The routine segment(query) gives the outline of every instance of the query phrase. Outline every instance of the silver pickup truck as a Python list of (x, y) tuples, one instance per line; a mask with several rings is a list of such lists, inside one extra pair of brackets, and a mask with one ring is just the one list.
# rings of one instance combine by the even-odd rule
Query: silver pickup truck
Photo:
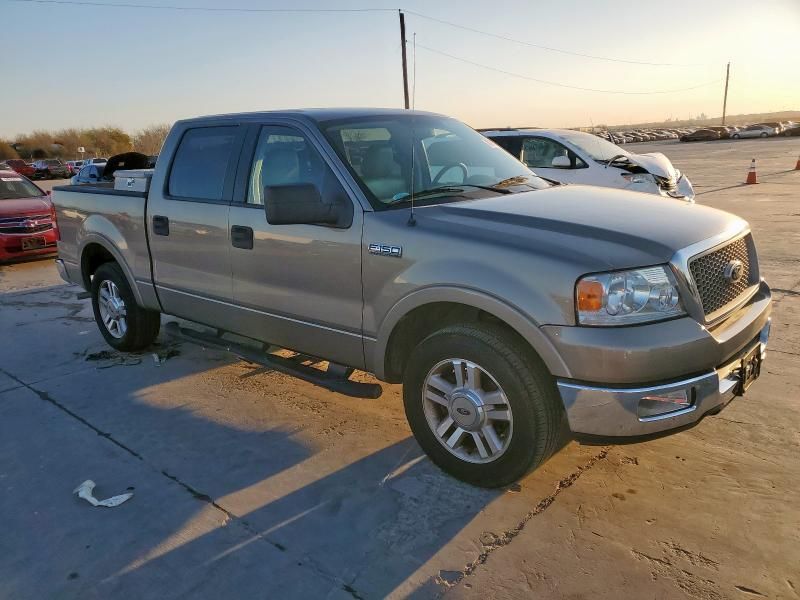
[(643, 436), (690, 425), (744, 392), (760, 372), (770, 327), (771, 292), (760, 276), (753, 238), (746, 222), (728, 213), (697, 205), (621, 190), (552, 183), (539, 178), (494, 143), (453, 118), (422, 112), (368, 109), (335, 109), (251, 113), (197, 118), (175, 124), (152, 173), (117, 174), (117, 186), (58, 186), (53, 195), (60, 235), (58, 267), (64, 279), (90, 290), (98, 326), (110, 346), (123, 351), (141, 351), (158, 336), (162, 313), (329, 361), (328, 376), (347, 379), (354, 368), (373, 373), (380, 381), (402, 382), (405, 411), (416, 440), (437, 464), (455, 476), (481, 486), (505, 486), (548, 458), (566, 432), (606, 438)]

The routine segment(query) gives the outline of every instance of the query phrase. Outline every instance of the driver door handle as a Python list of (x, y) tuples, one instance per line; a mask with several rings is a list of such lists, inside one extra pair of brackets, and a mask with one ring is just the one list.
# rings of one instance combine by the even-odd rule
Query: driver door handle
[(152, 218), (152, 225), (153, 233), (156, 235), (169, 236), (169, 221), (168, 217), (159, 215), (154, 215)]
[(233, 225), (231, 228), (231, 240), (232, 246), (236, 248), (252, 250), (254, 246), (254, 242), (253, 229), (247, 226)]

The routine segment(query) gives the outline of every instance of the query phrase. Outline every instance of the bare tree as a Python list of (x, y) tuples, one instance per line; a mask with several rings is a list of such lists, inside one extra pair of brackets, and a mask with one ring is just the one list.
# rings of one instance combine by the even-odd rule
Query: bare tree
[(15, 149), (5, 140), (0, 139), (0, 160), (20, 158)]
[(165, 123), (150, 126), (137, 131), (133, 136), (132, 141), (134, 150), (150, 156), (159, 154), (165, 140), (171, 128), (170, 124)]

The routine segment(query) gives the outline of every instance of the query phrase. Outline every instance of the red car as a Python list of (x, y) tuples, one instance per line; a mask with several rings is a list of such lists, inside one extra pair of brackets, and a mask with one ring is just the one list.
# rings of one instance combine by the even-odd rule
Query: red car
[(0, 170), (0, 263), (55, 253), (57, 249), (58, 230), (56, 224), (54, 208), (48, 194), (17, 172), (6, 170)]
[(35, 175), (35, 168), (31, 165), (27, 164), (24, 160), (20, 159), (8, 159), (3, 161), (9, 166), (16, 172), (26, 177), (30, 178)]

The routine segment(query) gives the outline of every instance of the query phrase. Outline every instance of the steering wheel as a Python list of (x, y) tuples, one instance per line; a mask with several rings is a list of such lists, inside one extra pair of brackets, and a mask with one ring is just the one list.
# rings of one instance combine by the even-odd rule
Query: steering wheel
[(457, 163), (451, 163), (444, 166), (442, 168), (433, 179), (432, 182), (433, 185), (438, 184), (444, 173), (454, 168), (459, 168), (463, 171), (463, 176), (462, 181), (465, 181), (468, 176), (468, 168), (464, 163), (461, 162)]

